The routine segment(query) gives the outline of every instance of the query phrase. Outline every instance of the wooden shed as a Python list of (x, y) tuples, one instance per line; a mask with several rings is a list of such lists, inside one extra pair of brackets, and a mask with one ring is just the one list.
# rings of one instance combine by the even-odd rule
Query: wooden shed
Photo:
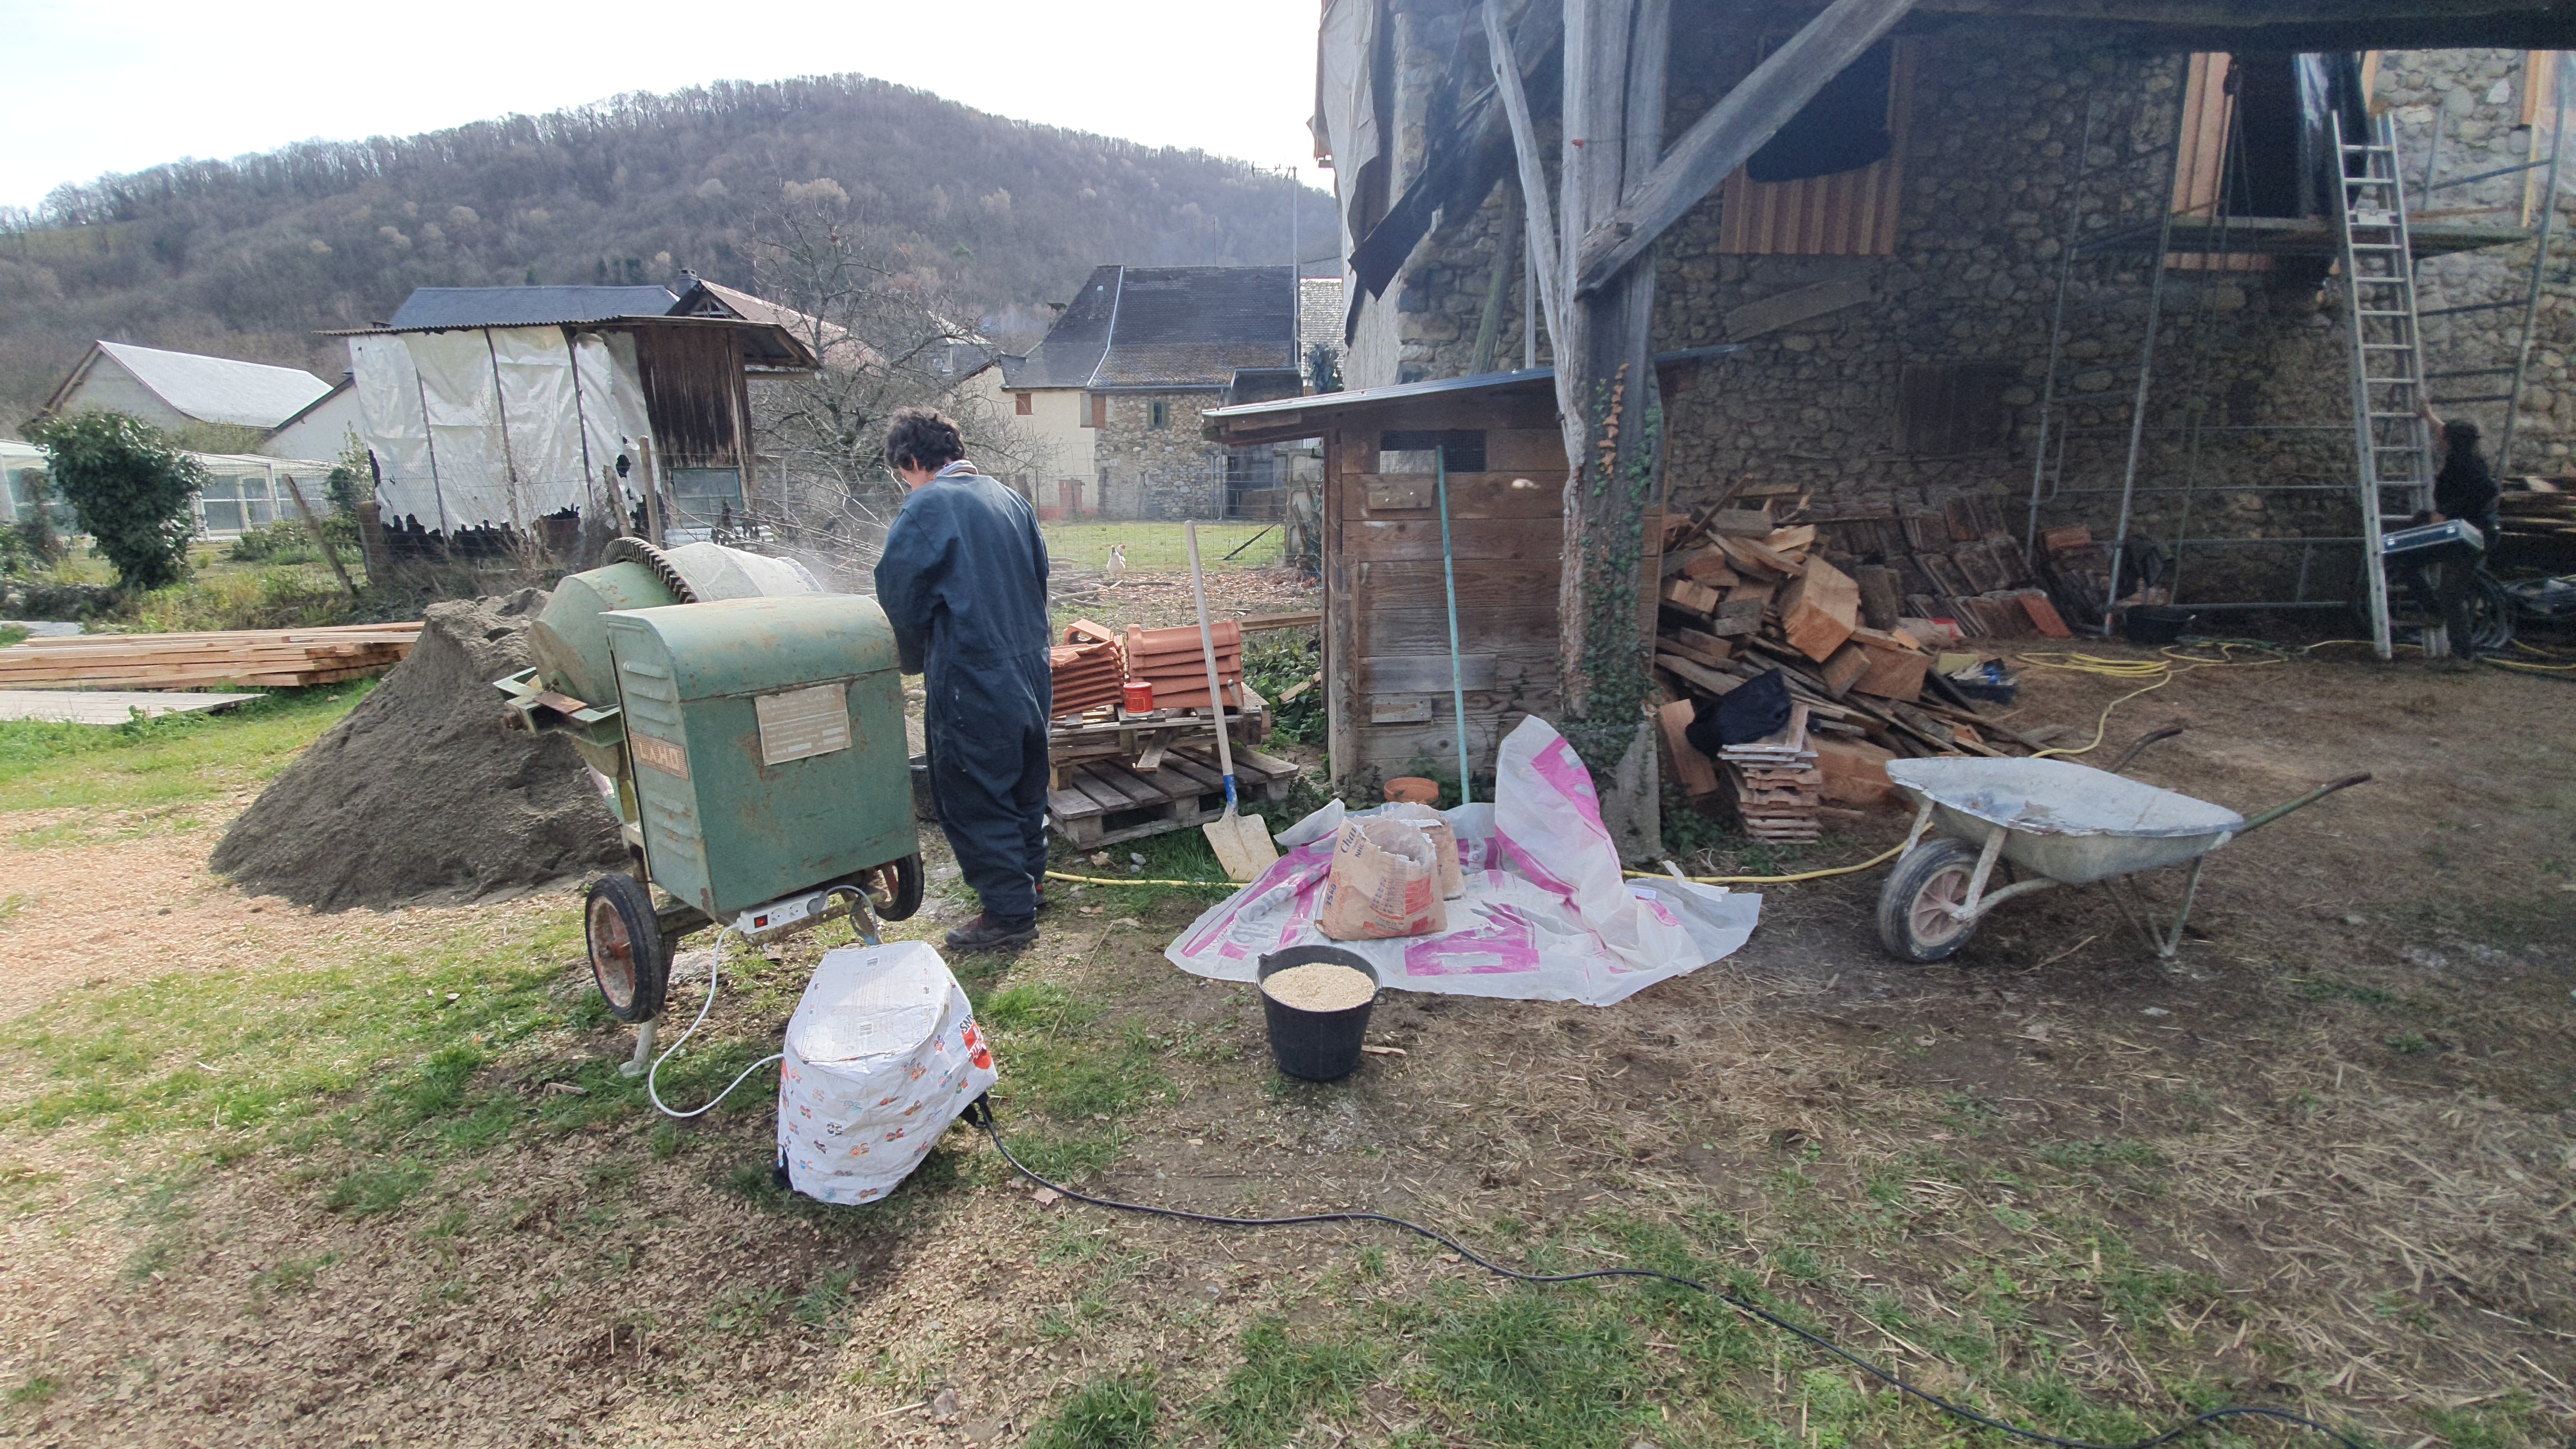
[[(1203, 424), (1208, 439), (1234, 446), (1321, 437), (1326, 459), (1321, 515), (1325, 677), (1330, 757), (1337, 784), (1367, 792), (1389, 776), (1458, 770), (1435, 458), (1445, 458), (1470, 772), (1490, 773), (1498, 740), (1526, 714), (1553, 720), (1559, 705), (1559, 597), (1567, 468), (1550, 370), (1542, 368), (1246, 404), (1208, 411)], [(1734, 348), (1714, 348), (1657, 358), (1668, 395), (1684, 379), (1675, 368)], [(1652, 636), (1654, 603), (1651, 590), (1641, 602), (1640, 629)], [(1661, 533), (1650, 517), (1646, 547), (1656, 549)]]

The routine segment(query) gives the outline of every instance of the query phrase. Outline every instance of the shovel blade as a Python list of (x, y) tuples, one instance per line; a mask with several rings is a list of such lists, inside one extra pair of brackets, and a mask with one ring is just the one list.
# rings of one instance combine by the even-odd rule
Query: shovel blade
[(1203, 830), (1220, 863), (1230, 878), (1238, 882), (1251, 880), (1277, 860), (1278, 852), (1269, 835), (1266, 821), (1258, 816), (1242, 817), (1230, 809), (1222, 817), (1203, 826)]

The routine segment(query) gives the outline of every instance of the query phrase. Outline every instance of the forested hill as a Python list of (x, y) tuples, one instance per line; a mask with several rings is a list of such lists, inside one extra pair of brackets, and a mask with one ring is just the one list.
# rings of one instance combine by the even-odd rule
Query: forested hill
[[(227, 162), (186, 161), (58, 189), (34, 218), (0, 230), (0, 429), (15, 430), (92, 339), (106, 338), (297, 365), (334, 378), (346, 366), (343, 346), (312, 332), (384, 319), (414, 286), (671, 281), (681, 267), (732, 285), (754, 287), (752, 237), (787, 185), (831, 177), (865, 227), (958, 305), (1025, 330), (1098, 264), (1277, 264), (1288, 260), (1289, 183), (1226, 159), (1012, 121), (876, 79), (837, 76), (642, 95), (536, 117), (517, 116), (409, 138), (299, 145)], [(1327, 232), (1331, 202), (1310, 191), (1304, 214), (1309, 238)]]

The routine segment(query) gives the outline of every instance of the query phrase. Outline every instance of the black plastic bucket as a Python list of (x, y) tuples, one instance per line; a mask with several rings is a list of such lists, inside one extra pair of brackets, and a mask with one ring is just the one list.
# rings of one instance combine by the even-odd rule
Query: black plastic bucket
[[(1374, 999), (1359, 1006), (1335, 1012), (1312, 1012), (1284, 1004), (1262, 991), (1267, 1029), (1276, 1068), (1285, 1076), (1314, 1081), (1336, 1081), (1348, 1075), (1357, 1068)], [(1261, 957), (1258, 967), (1257, 983), (1284, 969), (1304, 964), (1329, 963), (1348, 967), (1365, 974), (1374, 985), (1379, 984), (1378, 974), (1367, 960), (1349, 951), (1327, 946), (1299, 946)]]
[(2165, 605), (2143, 605), (2128, 609), (2122, 616), (2123, 635), (2131, 642), (2152, 645), (2167, 645), (2176, 642), (2197, 618), (2193, 611)]

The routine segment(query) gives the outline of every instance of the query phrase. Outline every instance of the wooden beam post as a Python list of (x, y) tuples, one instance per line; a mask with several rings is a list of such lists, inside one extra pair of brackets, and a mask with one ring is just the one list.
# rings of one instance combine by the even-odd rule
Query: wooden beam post
[[(1580, 234), (1568, 224), (1566, 252), (1574, 258), (1572, 290), (1585, 295), (1609, 285), (1631, 263), (1648, 252), (1659, 237), (1765, 143), (1819, 91), (1909, 11), (1915, 0), (1835, 0), (1699, 119), (1658, 165), (1650, 154), (1639, 165), (1652, 168), (1614, 205), (1591, 216)], [(1575, 83), (1572, 25), (1580, 0), (1568, 0), (1568, 98)]]

